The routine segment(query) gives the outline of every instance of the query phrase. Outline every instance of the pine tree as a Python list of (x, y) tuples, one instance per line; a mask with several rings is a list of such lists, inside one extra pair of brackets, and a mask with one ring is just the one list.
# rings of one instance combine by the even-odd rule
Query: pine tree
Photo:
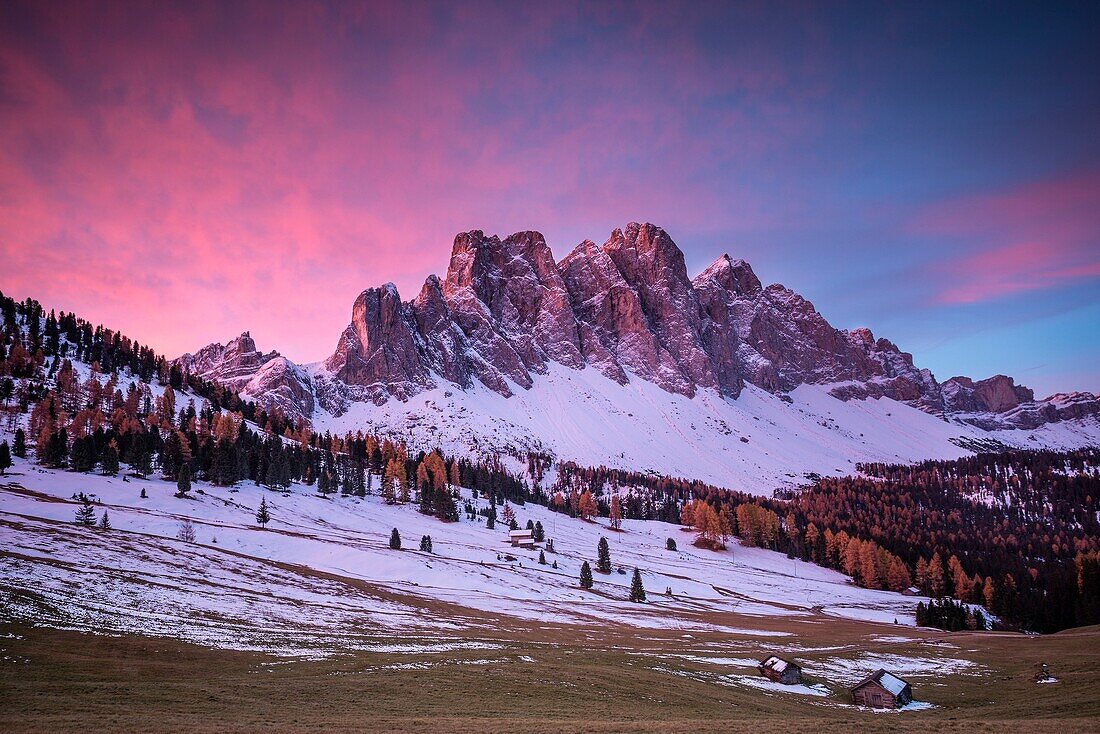
[(117, 442), (112, 438), (104, 449), (100, 461), (104, 475), (111, 476), (117, 475), (120, 469), (120, 457)]
[(605, 537), (601, 537), (598, 546), (597, 572), (606, 573), (611, 573), (612, 569), (608, 542)]
[(94, 507), (89, 500), (83, 499), (81, 506), (76, 510), (75, 517), (76, 524), (87, 527), (92, 527), (96, 524)]
[(535, 525), (533, 530), (532, 537), (535, 542), (543, 542), (545, 539), (545, 533), (544, 528), (541, 521), (536, 521)]
[(186, 519), (179, 523), (176, 538), (184, 542), (194, 543), (196, 539), (195, 527), (189, 519)]
[(390, 536), (389, 545), (390, 549), (395, 550), (399, 550), (401, 547), (401, 540), (400, 535), (397, 528), (393, 528)]
[(591, 589), (593, 586), (593, 577), (591, 568), (588, 562), (586, 561), (582, 563), (579, 582), (582, 589)]
[(26, 444), (26, 438), (24, 430), (21, 427), (16, 429), (12, 449), (12, 453), (19, 458), (26, 458), (27, 453)]
[(430, 553), (432, 553), (432, 541), (431, 536), (425, 535), (421, 537), (420, 546), (420, 551)]
[(545, 565), (547, 564), (544, 552), (540, 550), (539, 558), (538, 563), (541, 565)]
[(12, 462), (8, 442), (4, 442), (0, 443), (0, 474), (4, 474), (8, 468), (12, 466)]
[(486, 524), (486, 528), (491, 530), (495, 528), (496, 512), (494, 506), (490, 506), (487, 517)]
[(177, 482), (177, 491), (176, 496), (182, 498), (191, 490), (190, 471), (189, 464), (185, 463), (179, 466)]
[(266, 528), (266, 524), (271, 520), (266, 502), (266, 498), (262, 497), (261, 500), (261, 504), (256, 514), (256, 522), (261, 525), (262, 528)]
[(107, 510), (104, 510), (99, 522), (99, 528), (104, 530), (108, 530), (112, 528), (109, 518)]
[(74, 440), (70, 457), (70, 467), (73, 471), (82, 472), (86, 472), (90, 471), (94, 468), (95, 464), (94, 450), (90, 438), (79, 438)]
[(636, 567), (634, 570), (631, 586), (629, 600), (633, 602), (643, 602), (647, 599), (639, 569)]
[(666, 540), (666, 549), (670, 551), (677, 551), (677, 546), (676, 541), (671, 537)]

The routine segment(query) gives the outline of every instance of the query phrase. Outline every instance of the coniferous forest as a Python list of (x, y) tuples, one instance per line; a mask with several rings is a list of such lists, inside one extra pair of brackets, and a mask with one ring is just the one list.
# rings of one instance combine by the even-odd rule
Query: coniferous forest
[[(412, 453), (401, 441), (374, 435), (317, 433), (275, 411), (267, 411), (225, 387), (185, 374), (153, 349), (71, 314), (47, 312), (35, 300), (15, 301), (0, 294), (0, 427), (14, 439), (0, 449), (56, 469), (163, 478), (185, 496), (192, 478), (227, 486), (243, 481), (278, 489), (299, 481), (328, 496), (380, 493), (387, 502), (417, 502), (420, 511), (444, 521), (460, 520), (457, 487), (470, 487), (489, 500), (487, 508), (465, 507), (467, 518), (480, 514), (495, 522), (499, 504), (534, 502), (576, 517), (608, 517), (616, 530), (624, 517), (682, 524), (697, 530), (696, 545), (723, 549), (731, 538), (845, 572), (862, 586), (918, 593), (929, 600), (918, 608), (921, 623), (951, 629), (985, 627), (985, 620), (966, 606), (980, 603), (1004, 626), (1047, 632), (1100, 622), (1100, 450), (986, 453), (950, 461), (929, 461), (914, 465), (862, 464), (856, 476), (818, 479), (802, 489), (767, 498), (684, 479), (562, 462), (546, 487), (552, 456), (487, 456), (477, 461), (432, 450)], [(520, 459), (527, 472), (509, 470), (507, 461)]]

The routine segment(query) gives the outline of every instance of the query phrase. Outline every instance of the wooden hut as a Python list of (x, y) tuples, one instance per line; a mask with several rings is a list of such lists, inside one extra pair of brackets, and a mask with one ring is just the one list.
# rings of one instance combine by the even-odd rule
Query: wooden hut
[(913, 700), (911, 685), (899, 677), (883, 669), (879, 669), (874, 673), (861, 681), (850, 689), (853, 702), (857, 705), (879, 708), (895, 708), (907, 705)]
[(786, 685), (794, 685), (802, 682), (801, 668), (794, 663), (780, 657), (773, 655), (762, 661), (758, 666), (760, 673), (771, 680)]
[(509, 532), (509, 538), (510, 542), (513, 547), (534, 548), (534, 542), (532, 534), (532, 530), (528, 529), (514, 530)]

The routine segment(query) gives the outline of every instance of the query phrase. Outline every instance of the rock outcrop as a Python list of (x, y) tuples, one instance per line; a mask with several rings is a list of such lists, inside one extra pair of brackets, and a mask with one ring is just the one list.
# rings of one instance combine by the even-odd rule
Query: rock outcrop
[(265, 354), (258, 351), (250, 333), (246, 331), (226, 344), (212, 343), (192, 354), (188, 353), (175, 360), (175, 364), (185, 373), (213, 382), (218, 382), (257, 402), (266, 409), (276, 408), (289, 417), (296, 420), (309, 419), (315, 408), (314, 392), (310, 377), (304, 369), (274, 351)]
[(480, 385), (508, 398), (556, 366), (576, 370), (592, 368), (622, 385), (638, 378), (668, 391), (690, 397), (709, 389), (735, 400), (747, 383), (780, 394), (804, 384), (823, 384), (840, 400), (889, 397), (946, 418), (989, 428), (1032, 428), (1052, 421), (1097, 414), (1100, 402), (1087, 392), (1035, 400), (1033, 393), (1002, 374), (980, 381), (958, 376), (939, 384), (930, 371), (916, 367), (912, 355), (863, 328), (847, 331), (835, 328), (807, 299), (779, 284), (764, 287), (748, 263), (724, 255), (691, 280), (682, 253), (663, 228), (631, 222), (600, 246), (587, 239), (557, 263), (542, 235), (528, 230), (502, 239), (474, 230), (456, 235), (445, 279), (430, 275), (413, 301), (403, 301), (392, 283), (364, 291), (353, 304), (351, 322), (311, 383), (309, 375), (274, 352), (261, 355), (247, 333), (224, 346), (214, 344), (178, 360), (191, 373), (221, 381), (266, 404), (309, 417), (316, 397), (330, 412), (341, 413), (351, 402), (401, 400), (444, 383), (466, 390)]

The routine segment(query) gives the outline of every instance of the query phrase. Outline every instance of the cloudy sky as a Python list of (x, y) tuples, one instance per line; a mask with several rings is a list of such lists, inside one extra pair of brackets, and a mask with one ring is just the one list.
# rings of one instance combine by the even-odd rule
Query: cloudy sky
[(1042, 394), (1069, 389), (1100, 390), (1100, 5), (1090, 3), (687, 4), (462, 3), (458, 4), (4, 3), (0, 12), (0, 289), (122, 330), (172, 356), (250, 329), (260, 347), (312, 362), (330, 353), (360, 290), (391, 280), (410, 298), (430, 272), (443, 274), (456, 232), (540, 230), (560, 258), (582, 239), (605, 240), (612, 228), (637, 220), (662, 225), (684, 250), (693, 275), (724, 251), (751, 262), (764, 282), (781, 282), (806, 296), (838, 327), (866, 326), (897, 343), (938, 375), (1010, 373)]

